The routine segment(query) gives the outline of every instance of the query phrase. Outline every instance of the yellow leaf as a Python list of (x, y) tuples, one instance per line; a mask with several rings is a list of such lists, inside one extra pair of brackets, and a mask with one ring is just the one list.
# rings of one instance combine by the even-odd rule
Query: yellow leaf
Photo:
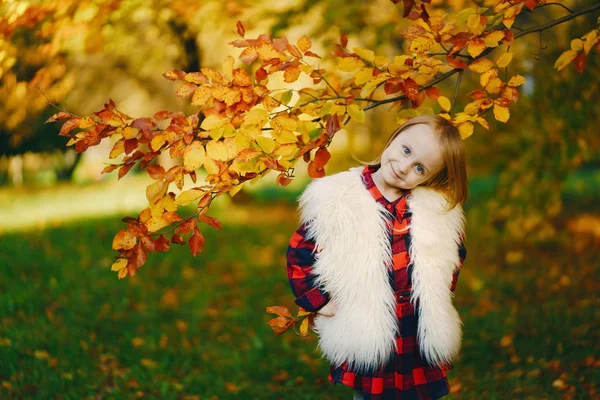
[(369, 49), (361, 48), (354, 48), (353, 51), (355, 53), (360, 57), (371, 63), (375, 60), (375, 55), (373, 51)]
[[(169, 225), (170, 225), (170, 223), (164, 219), (159, 217), (151, 217), (145, 224), (149, 232), (155, 232)], [(120, 271), (126, 270), (126, 268), (121, 270)]]
[(118, 271), (118, 279), (123, 279), (128, 273), (128, 269), (126, 268), (124, 268)]
[(152, 139), (150, 145), (153, 151), (158, 151), (164, 144), (167, 140), (167, 135), (165, 134), (159, 134)]
[(137, 237), (128, 229), (123, 230), (118, 232), (113, 239), (113, 250), (130, 250), (136, 245), (137, 241)]
[(576, 58), (577, 54), (577, 52), (572, 50), (567, 50), (557, 59), (554, 65), (554, 69), (555, 68), (559, 71), (563, 69), (564, 68)]
[(584, 41), (584, 45), (583, 45), (586, 55), (589, 54), (589, 53), (598, 40), (597, 33), (595, 29), (583, 36)]
[(44, 350), (35, 350), (34, 353), (34, 357), (38, 359), (47, 359), (49, 358), (49, 354)]
[(496, 94), (500, 93), (503, 87), (503, 83), (500, 78), (495, 77), (490, 80), (490, 81), (486, 86), (485, 88), (488, 92), (492, 94)]
[(348, 113), (353, 120), (360, 123), (364, 123), (365, 117), (365, 112), (362, 108), (355, 104), (350, 104), (347, 108)]
[(222, 64), (222, 70), (223, 72), (226, 76), (231, 78), (233, 75), (233, 69), (234, 63), (235, 61), (233, 57), (229, 55)]
[(184, 167), (186, 171), (193, 171), (201, 167), (204, 162), (205, 156), (205, 149), (200, 141), (194, 141), (186, 147), (183, 157), (183, 161)]
[(295, 82), (298, 78), (301, 72), (301, 70), (299, 66), (291, 66), (286, 69), (284, 73), (284, 81), (288, 83), (292, 83)]
[(244, 125), (251, 125), (256, 124), (261, 127), (265, 124), (269, 117), (268, 113), (264, 110), (255, 108), (247, 112), (244, 116)]
[(505, 35), (503, 31), (493, 31), (489, 33), (483, 38), (484, 43), (486, 47), (496, 47), (498, 46), (498, 42), (502, 40), (502, 38), (503, 40)]
[(158, 180), (152, 184), (147, 187), (146, 191), (146, 195), (148, 200), (151, 205), (157, 203), (165, 194), (168, 188), (168, 183), (164, 180)]
[(451, 103), (449, 99), (447, 97), (443, 96), (439, 96), (437, 99), (438, 102), (442, 109), (447, 112), (448, 111), (449, 111), (451, 107)]
[(82, 129), (86, 129), (91, 127), (95, 125), (95, 123), (93, 119), (89, 117), (82, 118), (79, 124), (78, 127)]
[(138, 136), (139, 130), (135, 128), (130, 127), (126, 127), (122, 130), (122, 134), (125, 139), (130, 139), (135, 138)]
[(295, 119), (291, 118), (286, 114), (281, 114), (274, 118), (271, 122), (271, 126), (273, 127), (274, 131), (279, 132), (285, 130), (291, 131), (295, 131), (297, 127), (297, 122)]
[(467, 25), (470, 31), (476, 35), (480, 35), (484, 30), (486, 26), (486, 19), (485, 17), (478, 14), (472, 14), (468, 16), (467, 21)]
[(291, 131), (287, 130), (284, 130), (280, 132), (275, 132), (273, 135), (277, 142), (281, 144), (288, 144), (295, 143), (299, 140), (298, 139)]
[(478, 56), (485, 50), (486, 46), (482, 39), (475, 39), (468, 43), (468, 53), (474, 58)]
[(374, 65), (377, 67), (382, 68), (386, 66), (390, 61), (387, 57), (381, 56), (376, 56), (373, 61)]
[(206, 144), (206, 153), (211, 159), (221, 161), (228, 161), (228, 152), (226, 147), (224, 143), (220, 141), (216, 141), (212, 140)]
[(481, 74), (480, 79), (480, 85), (483, 87), (487, 86), (490, 80), (493, 78), (497, 77), (498, 73), (498, 69), (491, 69)]
[(493, 67), (493, 62), (490, 60), (485, 58), (481, 58), (476, 60), (468, 66), (470, 70), (478, 73), (482, 73), (487, 71), (491, 68)]
[(582, 50), (583, 48), (583, 42), (581, 39), (577, 38), (571, 41), (571, 50), (578, 52)]
[(242, 183), (233, 187), (229, 190), (229, 194), (232, 198), (233, 197), (243, 188), (243, 183)]
[(409, 51), (421, 54), (431, 49), (434, 43), (434, 41), (431, 37), (419, 36), (410, 41), (409, 47)]
[(369, 80), (372, 76), (373, 72), (373, 68), (362, 68), (356, 73), (355, 78), (355, 84), (357, 85), (361, 85), (369, 81)]
[(180, 193), (176, 200), (176, 204), (183, 206), (187, 205), (194, 201), (203, 196), (206, 192), (196, 189), (190, 189), (192, 190), (185, 191)]
[(124, 141), (122, 140), (118, 140), (114, 145), (109, 155), (109, 158), (114, 159), (125, 151), (124, 145)]
[(507, 52), (508, 53), (503, 53), (498, 59), (496, 62), (496, 63), (499, 68), (503, 68), (507, 66), (511, 61), (513, 57), (513, 53)]
[(478, 119), (477, 117), (477, 122), (486, 129), (490, 130), (489, 129), (489, 125), (488, 122), (484, 118), (480, 117)]
[(493, 110), (495, 119), (501, 122), (507, 122), (510, 116), (509, 110), (507, 107), (503, 107), (496, 104), (494, 104), (494, 108)]
[(221, 118), (217, 116), (214, 115), (210, 115), (204, 119), (200, 127), (204, 130), (209, 131), (213, 129), (218, 128), (222, 126), (226, 123), (228, 122), (227, 118)]
[(517, 87), (523, 84), (526, 80), (523, 76), (519, 75), (512, 76), (508, 83), (508, 86), (513, 87)]
[(474, 130), (474, 126), (473, 123), (469, 122), (464, 122), (458, 126), (458, 129), (462, 139), (464, 140), (465, 139), (472, 135)]
[(212, 94), (212, 90), (210, 87), (206, 86), (201, 86), (196, 89), (192, 98), (191, 104), (197, 106), (203, 106), (213, 97)]
[(299, 329), (300, 336), (301, 336), (305, 337), (309, 335), (309, 319), (307, 316), (302, 322)]
[(363, 68), (365, 65), (361, 59), (354, 57), (343, 57), (345, 58), (338, 59), (338, 67), (343, 71), (348, 72), (352, 72), (360, 68)]
[(305, 35), (298, 40), (297, 45), (299, 49), (303, 52), (304, 52), (310, 49), (312, 45), (311, 40)]
[(268, 137), (261, 135), (256, 137), (257, 142), (260, 147), (265, 153), (270, 154), (275, 150), (277, 144), (274, 140)]
[(111, 268), (111, 271), (119, 271), (127, 266), (128, 262), (128, 259), (124, 258), (119, 258), (118, 260), (114, 262)]

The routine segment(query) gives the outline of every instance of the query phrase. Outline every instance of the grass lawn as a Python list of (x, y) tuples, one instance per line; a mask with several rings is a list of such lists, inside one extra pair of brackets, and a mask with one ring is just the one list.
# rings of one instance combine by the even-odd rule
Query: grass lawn
[[(136, 277), (118, 280), (115, 272), (110, 272), (112, 235), (125, 226), (117, 218), (89, 220), (40, 231), (11, 233), (0, 236), (0, 398), (37, 399), (135, 399), (350, 399), (352, 389), (327, 382), (328, 365), (317, 352), (315, 335), (305, 340), (289, 332), (277, 338), (265, 323), (271, 317), (263, 311), (267, 305), (283, 305), (295, 310), (285, 271), (285, 252), (290, 235), (297, 228), (294, 208), (248, 205), (251, 216), (240, 223), (220, 212), (226, 223), (222, 231), (203, 230), (207, 238), (204, 251), (194, 259), (186, 246), (177, 246), (166, 254), (150, 254), (149, 260)], [(597, 251), (599, 240), (588, 234), (574, 234), (568, 245), (532, 249), (507, 260), (491, 258), (490, 244), (479, 242), (475, 231), (468, 234), (468, 256), (456, 291), (456, 302), (464, 322), (464, 344), (460, 359), (449, 375), (453, 399), (587, 399), (600, 397), (600, 314), (600, 281)]]

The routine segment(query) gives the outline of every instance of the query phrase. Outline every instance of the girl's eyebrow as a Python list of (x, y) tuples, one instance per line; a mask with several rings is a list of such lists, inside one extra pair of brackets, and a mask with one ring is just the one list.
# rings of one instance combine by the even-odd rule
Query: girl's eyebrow
[[(429, 168), (423, 163), (422, 162), (418, 162), (416, 163), (420, 165), (424, 168), (424, 172), (429, 172)], [(411, 145), (410, 145), (407, 140), (406, 145), (409, 149), (412, 156), (413, 153), (413, 149)]]

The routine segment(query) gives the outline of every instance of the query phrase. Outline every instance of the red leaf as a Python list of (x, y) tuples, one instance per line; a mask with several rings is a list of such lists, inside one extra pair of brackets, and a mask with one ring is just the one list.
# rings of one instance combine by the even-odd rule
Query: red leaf
[(283, 172), (279, 174), (276, 179), (276, 185), (280, 185), (285, 187), (285, 186), (289, 185), (292, 181), (292, 179), (288, 178), (285, 173), (283, 173)]
[(158, 121), (160, 121), (168, 118), (172, 115), (171, 114), (169, 111), (165, 110), (157, 112), (154, 115), (154, 119)]
[(340, 126), (337, 114), (335, 114), (330, 117), (327, 121), (326, 128), (326, 130), (329, 136), (331, 136), (336, 132), (340, 130)]
[(228, 43), (235, 47), (240, 48), (247, 47), (249, 46), (249, 42), (246, 40), (244, 40), (238, 39)]
[(245, 33), (245, 29), (241, 22), (241, 21), (238, 20), (236, 25), (237, 29), (237, 33), (242, 37), (244, 37)]
[(129, 256), (128, 261), (127, 267), (129, 271), (130, 276), (134, 276), (139, 268), (145, 264), (147, 259), (146, 251), (143, 247), (141, 242), (139, 242), (133, 250), (131, 255)]
[(179, 226), (176, 231), (177, 232), (183, 235), (184, 234), (192, 232), (193, 230), (197, 228), (197, 226), (196, 221), (192, 218), (190, 218)]
[(587, 57), (584, 51), (581, 51), (576, 57), (573, 61), (574, 66), (576, 70), (580, 73), (583, 73), (585, 69), (587, 62)]
[(426, 89), (426, 93), (429, 98), (435, 101), (441, 94), (438, 88), (434, 87), (430, 87)]
[(194, 231), (194, 232), (189, 241), (189, 246), (192, 254), (195, 256), (201, 252), (205, 240), (203, 236), (196, 226), (195, 226)]
[(217, 218), (205, 215), (199, 215), (198, 218), (201, 222), (205, 223), (216, 229), (222, 229), (222, 225), (220, 221)]
[(148, 252), (152, 252), (156, 251), (156, 247), (155, 243), (150, 236), (146, 235), (144, 235), (140, 237), (140, 239), (142, 243)]
[(138, 147), (138, 140), (134, 138), (133, 139), (129, 139), (124, 141), (125, 154), (129, 154)]
[(152, 179), (156, 180), (160, 180), (164, 178), (165, 172), (164, 168), (162, 166), (158, 165), (152, 165), (148, 167), (147, 166), (147, 170)]
[(474, 99), (479, 99), (487, 97), (487, 94), (484, 89), (478, 88), (469, 93), (468, 96)]
[(426, 93), (425, 91), (422, 91), (418, 92), (414, 100), (413, 101), (413, 108), (417, 108), (421, 106), (426, 97)]
[(304, 55), (307, 56), (318, 58), (320, 59), (321, 57), (317, 54), (307, 50), (307, 51), (304, 52)]
[(172, 243), (183, 245), (185, 244), (185, 240), (184, 240), (182, 235), (177, 232), (175, 232), (172, 237), (171, 240)]
[(75, 128), (78, 127), (82, 119), (81, 117), (75, 117), (67, 121), (62, 125), (59, 135), (62, 136), (70, 136), (69, 132)]
[(317, 149), (314, 160), (315, 166), (318, 169), (322, 169), (327, 163), (331, 157), (330, 153), (328, 152), (327, 148), (322, 147), (318, 149)]
[(316, 168), (316, 165), (314, 161), (311, 161), (308, 165), (308, 173), (311, 178), (321, 178), (325, 176), (325, 170), (321, 168), (321, 169)]
[[(348, 39), (345, 33), (342, 33), (341, 35), (340, 42), (341, 46), (345, 48), (347, 47), (348, 43)], [(399, 1), (400, 0), (396, 0), (395, 2)]]
[(415, 5), (415, 1), (413, 0), (402, 0), (403, 2), (404, 9), (403, 16), (404, 18), (408, 17), (408, 16), (410, 12), (414, 6)]
[(452, 57), (448, 55), (447, 57), (447, 61), (449, 65), (453, 66), (454, 68), (463, 69), (467, 68), (468, 66), (464, 61), (460, 60), (457, 58)]
[(419, 93), (419, 87), (417, 83), (412, 79), (408, 78), (404, 80), (403, 91), (409, 99), (414, 101), (416, 100)]
[(388, 79), (384, 85), (384, 90), (386, 94), (393, 94), (398, 92), (403, 89), (402, 88), (402, 82), (400, 79), (394, 78), (390, 78), (392, 79)]
[(131, 164), (126, 164), (122, 166), (119, 170), (118, 175), (118, 180), (125, 176), (134, 165), (134, 163), (129, 163)]
[(261, 82), (262, 81), (268, 77), (268, 75), (267, 71), (263, 68), (258, 68), (255, 73), (255, 77), (257, 82)]
[(212, 201), (212, 196), (210, 193), (206, 193), (200, 200), (197, 205), (197, 210), (202, 210), (201, 213), (204, 213), (208, 211), (210, 204)]
[(159, 238), (156, 239), (154, 243), (155, 247), (155, 250), (161, 252), (167, 252), (170, 247), (170, 242), (164, 235), (160, 235)]
[(73, 117), (73, 115), (69, 113), (61, 111), (55, 114), (45, 121), (45, 123), (53, 122), (59, 120), (61, 120)]

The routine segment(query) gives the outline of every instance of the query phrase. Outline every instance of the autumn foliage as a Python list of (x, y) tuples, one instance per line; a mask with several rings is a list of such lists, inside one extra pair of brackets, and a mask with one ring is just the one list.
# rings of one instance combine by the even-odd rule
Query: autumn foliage
[[(314, 51), (311, 40), (305, 36), (293, 41), (264, 34), (249, 39), (242, 23), (237, 24), (238, 39), (229, 43), (240, 51), (237, 60), (228, 56), (219, 70), (207, 68), (189, 72), (174, 70), (164, 73), (164, 77), (179, 84), (175, 95), (187, 99), (198, 109), (192, 116), (174, 111), (160, 111), (151, 116), (133, 118), (119, 111), (112, 99), (93, 116), (81, 117), (62, 110), (46, 122), (65, 120), (59, 134), (70, 138), (67, 144), (82, 152), (108, 138), (114, 142), (109, 158), (115, 161), (102, 172), (118, 171), (119, 180), (136, 165), (146, 170), (154, 182), (145, 190), (149, 205), (135, 218), (125, 218), (128, 227), (115, 235), (112, 248), (120, 253), (112, 268), (120, 278), (134, 275), (145, 264), (148, 252), (167, 251), (172, 243), (188, 246), (195, 256), (203, 250), (204, 238), (198, 227), (202, 223), (220, 230), (221, 222), (207, 214), (213, 200), (226, 193), (234, 196), (245, 182), (260, 179), (271, 171), (277, 171), (277, 184), (284, 186), (290, 184), (299, 159), (306, 161), (309, 175), (313, 178), (323, 177), (330, 157), (328, 147), (338, 131), (352, 120), (363, 124), (367, 110), (386, 104), (396, 111), (399, 123), (419, 114), (435, 112), (457, 126), (464, 140), (474, 133), (475, 123), (489, 130), (488, 117), (505, 123), (510, 117), (510, 109), (519, 99), (519, 87), (526, 82), (522, 75), (506, 76), (500, 73), (512, 62), (511, 44), (520, 37), (545, 30), (600, 8), (596, 5), (526, 31), (514, 29), (513, 24), (518, 15), (552, 5), (538, 0), (495, 0), (492, 7), (467, 8), (455, 14), (445, 14), (429, 6), (427, 1), (403, 0), (401, 13), (413, 23), (402, 32), (406, 51), (392, 58), (376, 54), (370, 49), (350, 47), (344, 33), (327, 57)], [(571, 46), (556, 60), (555, 67), (559, 71), (572, 63), (579, 72), (585, 69), (587, 57), (593, 52), (600, 52), (600, 31), (596, 28), (571, 42)], [(279, 316), (269, 323), (278, 334), (300, 323), (300, 332), (307, 332), (310, 319), (303, 309), (295, 319), (285, 308), (271, 307), (268, 311)], [(436, 85), (457, 74), (455, 93), (445, 95)], [(464, 72), (476, 74), (479, 83), (476, 87), (459, 88)], [(167, 152), (177, 164), (167, 170), (154, 162), (157, 156)], [(190, 216), (179, 215), (179, 206), (196, 204), (197, 212)], [(288, 85), (273, 89), (269, 84), (271, 78), (280, 74)], [(471, 99), (462, 110), (453, 109), (458, 95)], [(309, 76), (313, 84), (300, 89), (296, 82), (302, 76)], [(197, 182), (197, 172), (200, 168), (207, 172), (206, 182)], [(199, 185), (182, 192), (185, 181)]]

